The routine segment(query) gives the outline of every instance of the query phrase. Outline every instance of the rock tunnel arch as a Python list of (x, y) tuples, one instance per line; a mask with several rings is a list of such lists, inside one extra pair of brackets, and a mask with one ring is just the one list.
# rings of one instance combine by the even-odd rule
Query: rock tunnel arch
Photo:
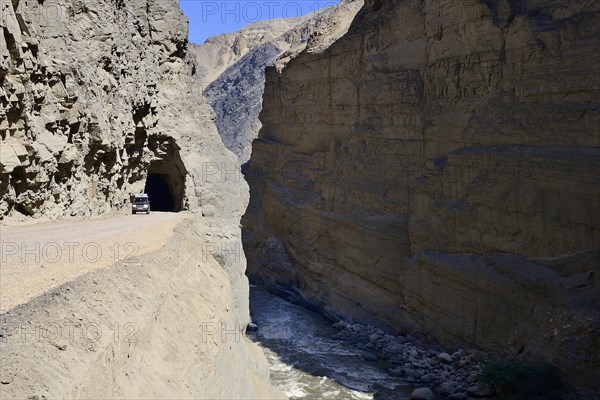
[(154, 143), (150, 138), (149, 143), (149, 147), (154, 150), (158, 157), (151, 161), (148, 167), (144, 190), (149, 196), (152, 211), (159, 211), (178, 212), (185, 209), (184, 198), (185, 200), (185, 181), (187, 172), (179, 155), (179, 151), (174, 141), (170, 140), (160, 143)]

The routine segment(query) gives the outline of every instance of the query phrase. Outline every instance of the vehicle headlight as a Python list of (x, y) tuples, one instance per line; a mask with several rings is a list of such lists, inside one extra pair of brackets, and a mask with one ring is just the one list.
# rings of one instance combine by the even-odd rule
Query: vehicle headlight
[(149, 208), (148, 207), (148, 205), (146, 204), (142, 207), (145, 209)]

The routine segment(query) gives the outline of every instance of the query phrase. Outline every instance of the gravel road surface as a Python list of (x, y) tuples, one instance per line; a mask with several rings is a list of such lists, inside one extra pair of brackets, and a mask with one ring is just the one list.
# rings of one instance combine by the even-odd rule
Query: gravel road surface
[(118, 261), (135, 258), (140, 255), (157, 250), (164, 246), (172, 236), (174, 227), (186, 217), (187, 213), (171, 213), (153, 212), (149, 215), (141, 214), (86, 221), (47, 223), (20, 227), (0, 226), (0, 314), (64, 283), (93, 270), (109, 267)]

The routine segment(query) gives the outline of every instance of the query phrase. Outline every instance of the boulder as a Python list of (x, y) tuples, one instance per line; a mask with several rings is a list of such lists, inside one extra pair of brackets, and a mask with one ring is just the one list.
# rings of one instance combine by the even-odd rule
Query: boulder
[(451, 356), (447, 353), (439, 353), (436, 358), (440, 361), (446, 364), (449, 364), (453, 362), (454, 360), (452, 356)]
[(467, 389), (467, 394), (474, 398), (489, 398), (494, 397), (496, 393), (495, 388), (489, 385), (479, 384), (472, 386)]
[(432, 400), (436, 399), (432, 391), (428, 388), (424, 387), (425, 388), (419, 388), (414, 390), (410, 395), (410, 399), (413, 400)]

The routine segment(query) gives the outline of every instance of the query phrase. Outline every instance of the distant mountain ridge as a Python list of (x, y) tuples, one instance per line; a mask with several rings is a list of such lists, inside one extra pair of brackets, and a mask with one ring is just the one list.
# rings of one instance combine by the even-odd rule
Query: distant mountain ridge
[(264, 70), (266, 66), (276, 63), (281, 67), (292, 57), (304, 50), (312, 50), (328, 46), (347, 31), (354, 17), (363, 4), (363, 0), (343, 0), (337, 5), (328, 7), (302, 17), (287, 19), (277, 19), (252, 23), (234, 33), (215, 36), (210, 38), (202, 45), (190, 45), (190, 52), (195, 55), (199, 66), (199, 74), (204, 85), (204, 93), (217, 115), (217, 127), (226, 147), (237, 155), (242, 165), (250, 159), (252, 141), (256, 138), (261, 125), (258, 118), (262, 106), (265, 78)]

